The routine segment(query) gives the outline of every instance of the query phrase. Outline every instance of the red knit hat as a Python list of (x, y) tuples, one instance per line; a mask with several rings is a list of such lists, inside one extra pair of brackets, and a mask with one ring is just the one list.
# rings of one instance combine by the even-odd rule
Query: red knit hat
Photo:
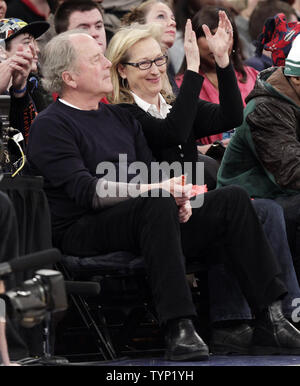
[(283, 13), (279, 13), (272, 18), (268, 18), (265, 23), (262, 34), (259, 35), (257, 43), (257, 48), (256, 53), (261, 56), (263, 49), (272, 52), (272, 60), (274, 66), (284, 66), (286, 57), (287, 57), (292, 45), (292, 43), (295, 38), (300, 32), (300, 22), (292, 22), (288, 23), (284, 14)]

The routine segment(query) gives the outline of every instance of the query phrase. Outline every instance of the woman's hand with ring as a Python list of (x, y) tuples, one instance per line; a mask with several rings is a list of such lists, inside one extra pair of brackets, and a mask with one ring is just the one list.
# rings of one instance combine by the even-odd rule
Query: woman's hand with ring
[(227, 14), (223, 11), (219, 11), (219, 22), (217, 30), (213, 36), (208, 26), (204, 24), (202, 27), (209, 47), (214, 56), (214, 58), (219, 67), (224, 68), (228, 66), (229, 62), (229, 58), (230, 52), (228, 52), (232, 49), (233, 43), (233, 33), (232, 26), (228, 18)]

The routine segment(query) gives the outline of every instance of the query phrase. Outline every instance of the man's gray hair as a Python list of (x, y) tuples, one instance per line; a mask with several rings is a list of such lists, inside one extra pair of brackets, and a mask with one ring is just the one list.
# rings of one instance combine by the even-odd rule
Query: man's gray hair
[(62, 72), (69, 70), (73, 70), (76, 62), (77, 54), (73, 44), (70, 39), (70, 35), (81, 33), (88, 34), (83, 30), (70, 30), (56, 36), (47, 43), (41, 57), (42, 79), (43, 88), (51, 93), (61, 93), (64, 83), (62, 79)]

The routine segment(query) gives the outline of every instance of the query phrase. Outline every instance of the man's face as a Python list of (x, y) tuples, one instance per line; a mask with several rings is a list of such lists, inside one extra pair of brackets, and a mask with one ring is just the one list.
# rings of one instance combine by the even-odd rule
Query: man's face
[(103, 54), (106, 49), (106, 37), (103, 20), (102, 16), (99, 10), (97, 8), (87, 11), (76, 11), (71, 14), (69, 18), (69, 22), (68, 29), (69, 30), (80, 28), (81, 29), (85, 29), (89, 35), (93, 37), (101, 48)]
[(38, 57), (39, 49), (37, 43), (33, 37), (33, 36), (27, 33), (23, 34), (21, 34), (17, 36), (10, 41), (9, 49), (7, 51), (8, 58), (14, 55), (17, 51), (17, 49), (19, 45), (23, 46), (23, 49), (26, 53), (26, 51), (31, 52), (30, 50), (30, 46), (32, 47), (34, 52), (34, 56), (32, 62), (32, 66), (31, 71), (36, 73), (37, 69)]
[(6, 13), (7, 7), (6, 2), (4, 0), (0, 0), (0, 19), (4, 18)]
[(113, 88), (110, 75), (111, 62), (103, 55), (101, 48), (96, 42), (96, 41), (89, 36), (84, 34), (78, 34), (70, 36), (71, 41), (74, 46), (77, 53), (75, 68), (71, 73), (76, 84), (76, 89), (85, 99), (87, 95), (93, 97), (98, 97), (99, 99), (105, 95), (111, 92)]

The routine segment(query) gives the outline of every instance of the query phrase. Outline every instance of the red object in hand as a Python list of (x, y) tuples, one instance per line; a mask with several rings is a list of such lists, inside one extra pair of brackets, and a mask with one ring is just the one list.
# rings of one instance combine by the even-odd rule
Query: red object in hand
[(192, 188), (191, 193), (191, 197), (193, 197), (200, 194), (203, 194), (209, 190), (207, 190), (207, 186), (206, 184), (204, 185), (193, 185)]

